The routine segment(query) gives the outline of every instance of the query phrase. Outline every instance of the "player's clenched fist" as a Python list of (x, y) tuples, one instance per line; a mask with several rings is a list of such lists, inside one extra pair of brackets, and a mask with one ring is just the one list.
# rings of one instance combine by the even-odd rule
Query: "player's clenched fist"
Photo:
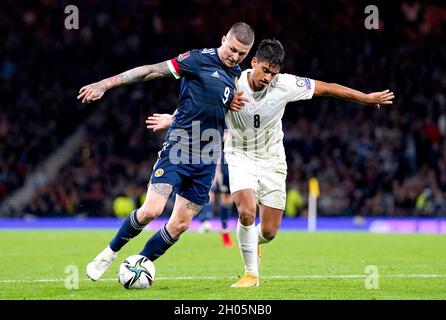
[(106, 90), (106, 89), (105, 85), (100, 82), (95, 82), (97, 83), (90, 84), (81, 88), (79, 91), (79, 95), (78, 95), (77, 99), (82, 100), (82, 103), (89, 103), (96, 100), (100, 99), (104, 94)]

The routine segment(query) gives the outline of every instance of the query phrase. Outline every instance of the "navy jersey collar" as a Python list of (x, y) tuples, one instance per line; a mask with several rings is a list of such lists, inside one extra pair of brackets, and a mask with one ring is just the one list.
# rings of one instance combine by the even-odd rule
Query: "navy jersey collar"
[(239, 66), (238, 64), (233, 67), (227, 67), (222, 61), (220, 57), (218, 52), (218, 48), (215, 48), (217, 54), (216, 54), (218, 61), (222, 66), (223, 67), (226, 69), (231, 70), (236, 70)]

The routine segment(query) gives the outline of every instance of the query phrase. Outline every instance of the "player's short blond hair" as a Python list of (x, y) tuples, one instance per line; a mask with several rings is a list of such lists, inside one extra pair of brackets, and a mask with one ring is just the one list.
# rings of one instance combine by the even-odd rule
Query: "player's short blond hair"
[(252, 45), (254, 41), (254, 31), (251, 26), (243, 22), (236, 22), (231, 28), (228, 33), (228, 35), (232, 35), (240, 42), (246, 45)]

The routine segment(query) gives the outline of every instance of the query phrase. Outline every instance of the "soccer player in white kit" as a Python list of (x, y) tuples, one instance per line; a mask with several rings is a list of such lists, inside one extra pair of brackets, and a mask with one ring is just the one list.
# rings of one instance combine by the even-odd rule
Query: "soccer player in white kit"
[[(230, 190), (238, 210), (239, 218), (236, 232), (246, 273), (230, 287), (239, 288), (255, 287), (259, 285), (259, 245), (270, 242), (276, 235), (279, 229), (286, 202), (286, 185), (287, 167), (283, 142), (282, 119), (287, 102), (310, 99), (314, 96), (326, 95), (376, 106), (392, 104), (394, 94), (388, 90), (368, 94), (334, 83), (328, 83), (284, 73), (279, 73), (283, 65), (285, 53), (280, 41), (266, 39), (261, 42), (251, 62), (252, 69), (244, 70), (237, 84), (238, 92), (231, 103), (231, 111), (227, 112), (225, 119), (228, 130), (228, 137), (225, 142), (224, 150), (229, 169)], [(165, 114), (162, 118), (157, 119), (152, 116), (146, 121), (150, 130), (164, 122), (164, 127), (170, 122), (165, 120)], [(255, 226), (257, 204), (259, 208), (259, 224)]]

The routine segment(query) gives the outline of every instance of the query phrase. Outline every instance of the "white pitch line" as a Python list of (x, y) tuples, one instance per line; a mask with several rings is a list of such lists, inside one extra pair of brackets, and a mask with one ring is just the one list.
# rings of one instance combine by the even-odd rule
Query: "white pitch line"
[[(289, 276), (262, 276), (261, 279), (340, 279), (363, 278), (367, 277), (369, 275), (291, 275)], [(446, 274), (396, 274), (394, 275), (379, 275), (380, 278), (446, 278)], [(235, 277), (196, 276), (198, 277), (190, 276), (183, 277), (158, 277), (157, 280), (207, 280), (230, 279), (234, 279)], [(2, 279), (0, 283), (22, 283), (45, 282), (64, 282), (66, 279), (30, 279), (26, 280)], [(106, 278), (98, 281), (101, 282), (105, 282), (118, 281), (118, 278)], [(92, 281), (89, 279), (83, 278), (78, 281)]]

